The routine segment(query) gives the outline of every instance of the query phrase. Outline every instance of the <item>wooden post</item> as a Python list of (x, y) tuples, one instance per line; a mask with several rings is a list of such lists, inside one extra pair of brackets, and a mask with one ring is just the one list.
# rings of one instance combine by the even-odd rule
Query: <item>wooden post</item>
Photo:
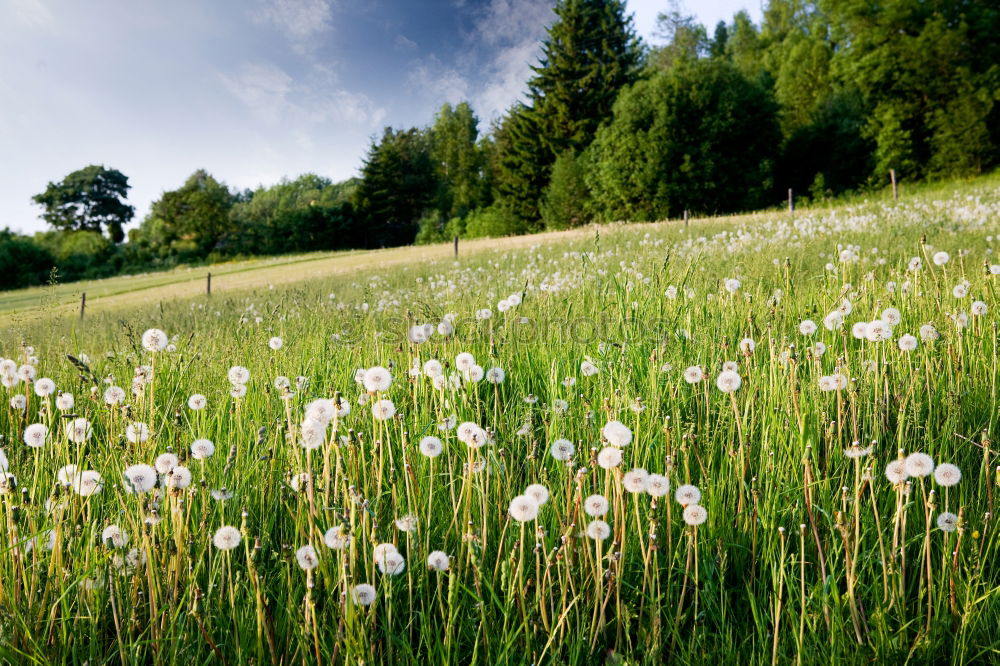
[(892, 188), (893, 200), (898, 202), (898, 194), (896, 174), (894, 169), (889, 169)]
[(459, 238), (458, 236), (454, 236), (453, 240), (454, 248), (454, 255), (457, 259), (459, 250), (458, 251), (459, 245)]
[(686, 208), (683, 212), (683, 216), (684, 226), (687, 227), (689, 223), (689, 212)]
[(792, 188), (788, 188), (788, 209), (789, 213), (794, 212), (794, 197)]
[(81, 295), (80, 316), (81, 321), (83, 319), (85, 314), (86, 298), (86, 294), (84, 291)]
[(211, 294), (211, 274), (212, 273), (208, 272), (207, 277), (207, 295), (210, 296)]

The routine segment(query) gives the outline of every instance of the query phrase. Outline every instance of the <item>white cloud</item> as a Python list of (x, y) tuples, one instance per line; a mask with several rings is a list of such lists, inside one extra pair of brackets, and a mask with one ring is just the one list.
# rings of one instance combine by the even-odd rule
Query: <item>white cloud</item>
[(436, 108), (445, 102), (456, 104), (469, 99), (470, 87), (469, 83), (456, 69), (444, 66), (436, 57), (432, 56), (423, 61), (419, 62), (411, 69), (407, 80), (408, 86), (413, 93), (429, 100)]
[(11, 9), (14, 17), (19, 23), (30, 28), (42, 28), (49, 29), (54, 27), (55, 22), (53, 14), (41, 0), (7, 0), (7, 3)]
[(256, 22), (274, 25), (291, 41), (296, 48), (305, 49), (316, 35), (326, 32), (332, 28), (332, 10), (329, 0), (261, 0), (260, 5), (251, 15)]

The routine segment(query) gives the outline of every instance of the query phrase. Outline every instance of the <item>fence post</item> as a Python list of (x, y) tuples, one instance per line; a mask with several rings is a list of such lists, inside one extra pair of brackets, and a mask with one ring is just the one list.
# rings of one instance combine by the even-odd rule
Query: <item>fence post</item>
[(889, 169), (892, 188), (893, 200), (898, 202), (898, 193), (897, 184), (896, 173), (894, 169)]
[(86, 294), (84, 291), (81, 295), (80, 314), (80, 319), (82, 320), (85, 314), (86, 300)]
[(794, 212), (794, 200), (793, 189), (789, 187), (788, 192), (788, 209), (789, 213)]
[(208, 272), (207, 277), (207, 295), (210, 296), (211, 294), (211, 272)]
[(683, 215), (684, 226), (687, 227), (689, 223), (689, 212), (686, 208), (685, 210), (684, 208)]
[(454, 236), (453, 240), (454, 248), (454, 255), (457, 259), (458, 256), (459, 250), (459, 238), (458, 236)]

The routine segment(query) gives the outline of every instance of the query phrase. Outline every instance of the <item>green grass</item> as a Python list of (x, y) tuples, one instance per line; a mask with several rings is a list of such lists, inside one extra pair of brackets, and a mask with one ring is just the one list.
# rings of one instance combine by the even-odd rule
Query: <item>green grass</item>
[[(94, 308), (82, 322), (75, 318), (71, 285), (39, 292), (46, 309), (26, 309), (17, 292), (2, 297), (5, 319), (0, 355), (34, 367), (77, 400), (67, 413), (20, 381), (5, 391), (0, 425), (14, 483), (0, 497), (5, 538), (0, 553), (0, 659), (17, 663), (751, 663), (991, 663), (1000, 655), (1000, 575), (995, 528), (998, 350), (996, 280), (988, 271), (1000, 231), (1000, 178), (910, 192), (897, 206), (883, 199), (820, 209), (680, 223), (617, 225), (537, 238), (470, 243), (457, 262), (444, 246), (238, 264), (210, 298), (200, 295), (201, 277), (176, 273), (95, 283)], [(188, 488), (131, 494), (123, 487), (122, 471), (173, 450), (194, 475)], [(918, 450), (961, 469), (961, 482), (945, 488), (929, 477), (894, 485), (884, 475), (887, 463)], [(441, 388), (409, 368), (437, 358), (450, 376), (462, 351), (506, 373), (501, 384), (458, 378)], [(307, 405), (339, 394), (352, 405), (350, 414), (332, 420), (318, 449), (300, 447)], [(619, 466), (605, 470), (601, 427), (614, 418), (634, 433)], [(890, 341), (855, 340), (850, 329), (892, 307), (901, 313)], [(671, 491), (662, 498), (626, 490), (623, 474), (637, 466), (670, 479)], [(507, 506), (531, 484), (544, 484), (550, 496), (529, 523), (512, 520)], [(67, 463), (102, 474), (102, 492), (83, 498), (56, 475)], [(698, 486), (708, 521), (688, 526), (673, 491), (684, 483)], [(597, 493), (608, 499), (609, 539), (591, 540), (585, 499)], [(415, 345), (406, 338), (410, 325), (438, 322), (454, 312), (455, 333)], [(439, 426), (451, 417), (487, 428), (489, 441), (477, 449)], [(354, 373), (376, 365), (390, 369), (393, 384), (368, 400)], [(375, 545), (394, 542), (406, 565), (398, 575), (379, 572)], [(155, 327), (172, 335), (172, 348), (153, 354), (140, 346), (142, 331)], [(245, 397), (232, 398), (226, 372), (236, 364), (251, 372)], [(94, 434), (80, 444), (63, 432), (72, 414), (90, 420)], [(743, 383), (733, 394), (715, 387), (724, 362), (733, 362)], [(211, 538), (225, 524), (243, 533), (237, 549), (220, 551)], [(33, 422), (51, 428), (44, 446), (30, 449), (21, 438)], [(827, 330), (821, 322), (846, 299), (852, 304), (842, 329)], [(101, 542), (102, 530), (114, 523), (130, 538), (121, 549)], [(329, 549), (323, 535), (337, 526), (352, 539), (344, 550)], [(309, 543), (317, 550), (317, 568), (300, 569), (295, 552)], [(430, 434), (444, 441), (439, 458), (422, 456), (418, 443)], [(370, 607), (351, 601), (353, 587), (366, 582), (376, 589)], [(393, 401), (397, 415), (378, 422), (370, 407), (379, 398)], [(190, 458), (191, 443), (211, 439), (216, 453), (204, 461)], [(562, 437), (576, 446), (570, 461), (556, 460), (549, 447)], [(450, 556), (448, 572), (428, 570), (427, 556), (438, 549)], [(128, 441), (126, 426), (146, 422), (152, 434), (146, 442)], [(821, 379), (839, 373), (847, 379), (844, 390), (821, 391)], [(107, 405), (103, 393), (113, 384), (126, 390), (123, 404)], [(688, 384), (683, 375), (694, 364), (707, 371), (704, 383)], [(918, 336), (917, 349), (904, 353), (896, 343), (905, 333)], [(958, 516), (955, 532), (936, 527), (945, 510)], [(497, 303), (517, 292), (523, 302), (501, 313)], [(872, 452), (858, 459), (845, 456), (855, 441)], [(208, 397), (204, 410), (188, 408), (192, 393)], [(918, 330), (930, 323), (941, 336), (922, 341)], [(406, 515), (417, 519), (412, 533), (394, 524)], [(151, 379), (132, 392), (137, 366)], [(811, 336), (799, 332), (805, 318), (819, 325)], [(943, 249), (952, 258), (940, 267), (931, 258)], [(9, 404), (13, 395), (26, 396), (25, 411)], [(853, 248), (858, 260), (840, 261), (841, 251)]]

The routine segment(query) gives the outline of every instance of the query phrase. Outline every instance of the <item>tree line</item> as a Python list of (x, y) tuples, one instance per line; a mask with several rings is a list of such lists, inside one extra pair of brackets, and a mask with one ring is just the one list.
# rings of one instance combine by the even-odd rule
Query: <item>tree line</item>
[(135, 211), (124, 202), (130, 185), (118, 170), (92, 165), (73, 173), (34, 197), (51, 229), (28, 237), (0, 231), (0, 287), (14, 287), (252, 255), (428, 243), (459, 237), (497, 236), (573, 227), (593, 221), (643, 220), (752, 210), (779, 202), (789, 187), (813, 200), (883, 186), (890, 170), (906, 181), (975, 175), (998, 165), (1000, 152), (1000, 5), (972, 0), (769, 0), (759, 26), (743, 11), (710, 31), (673, 5), (659, 16), (659, 46), (645, 46), (637, 36), (623, 0), (560, 0), (523, 98), (485, 128), (468, 103), (445, 104), (426, 127), (389, 128), (373, 139), (357, 178), (338, 183), (312, 173), (255, 190), (235, 191), (201, 169), (157, 200), (139, 226), (123, 234)]

